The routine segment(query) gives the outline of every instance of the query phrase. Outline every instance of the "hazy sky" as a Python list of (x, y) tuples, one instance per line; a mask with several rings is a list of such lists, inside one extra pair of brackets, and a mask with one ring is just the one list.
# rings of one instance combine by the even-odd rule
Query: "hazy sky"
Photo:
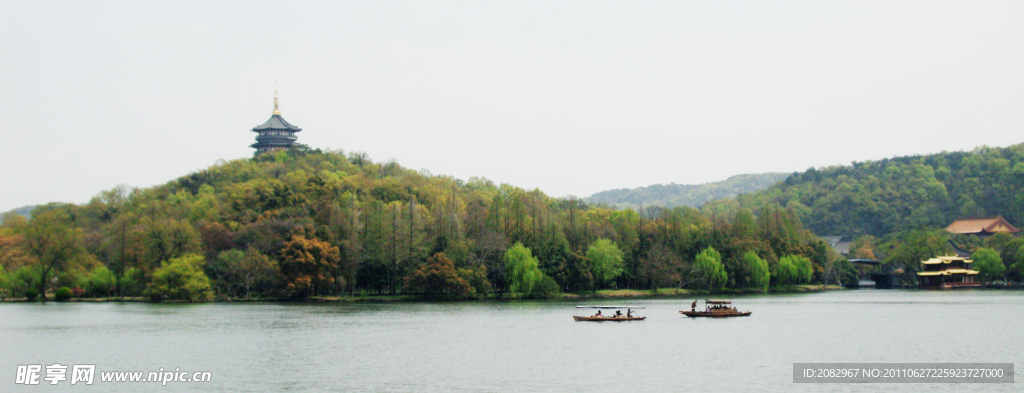
[(225, 160), (251, 157), (255, 134), (249, 130), (269, 118), (277, 79), (283, 117), (303, 129), (298, 140), (313, 147), (365, 151), (375, 161), (397, 160), (403, 166), (463, 178), (479, 176), (560, 196), (663, 183), (704, 183), (743, 173), (789, 171), (904, 155), (1024, 143), (1024, 1), (914, 2), (884, 1), (527, 2), (467, 1), (354, 2), (98, 1), (0, 1), (0, 107), (3, 111), (0, 210), (52, 201), (81, 202), (117, 184), (150, 187)]

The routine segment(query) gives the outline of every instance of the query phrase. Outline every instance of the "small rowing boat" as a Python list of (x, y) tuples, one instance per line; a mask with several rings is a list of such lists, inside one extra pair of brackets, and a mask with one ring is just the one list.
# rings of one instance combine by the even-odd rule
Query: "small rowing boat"
[[(610, 321), (616, 322), (625, 321), (634, 321), (645, 320), (647, 317), (638, 316), (633, 313), (633, 309), (644, 309), (644, 307), (624, 306), (577, 306), (576, 309), (598, 309), (597, 314), (590, 316), (575, 316), (573, 317), (575, 321), (595, 321), (599, 322)], [(617, 309), (617, 313), (613, 314), (605, 315), (602, 314), (602, 309)], [(621, 309), (627, 309), (627, 313), (622, 315)]]
[(689, 317), (708, 317), (715, 318), (738, 317), (750, 316), (753, 312), (749, 311), (740, 312), (736, 308), (731, 306), (731, 300), (715, 300), (705, 299), (706, 307), (705, 311), (696, 311), (694, 306), (690, 311), (680, 311), (680, 313)]

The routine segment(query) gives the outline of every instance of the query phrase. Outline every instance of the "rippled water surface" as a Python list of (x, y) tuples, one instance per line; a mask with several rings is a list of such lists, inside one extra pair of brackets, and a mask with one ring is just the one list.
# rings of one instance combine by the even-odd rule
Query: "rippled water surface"
[[(549, 301), (527, 302), (264, 304), (154, 304), (138, 303), (0, 304), (0, 391), (202, 391), (247, 392), (402, 391), (414, 392), (481, 391), (575, 392), (580, 391), (833, 391), (840, 392), (957, 391), (1022, 391), (1024, 382), (1018, 374), (1015, 384), (892, 384), (796, 385), (791, 382), (793, 362), (1013, 362), (1018, 370), (1024, 363), (1024, 291), (955, 291), (945, 292), (856, 290), (805, 294), (736, 297), (738, 309), (755, 311), (751, 317), (716, 320), (687, 318), (678, 314), (693, 299), (666, 299), (605, 302), (643, 305), (647, 321), (612, 323), (573, 322), (576, 302)], [(212, 383), (98, 383), (92, 385), (14, 386), (17, 364), (97, 364), (97, 371), (174, 369), (212, 372)]]

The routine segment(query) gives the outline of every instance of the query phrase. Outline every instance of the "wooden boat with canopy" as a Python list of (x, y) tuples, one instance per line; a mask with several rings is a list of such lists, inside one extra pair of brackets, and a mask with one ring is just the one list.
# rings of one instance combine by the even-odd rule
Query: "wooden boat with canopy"
[[(643, 309), (646, 307), (626, 306), (576, 306), (577, 309), (598, 309), (598, 311), (595, 315), (589, 316), (575, 316), (573, 317), (575, 321), (596, 321), (600, 322), (607, 321), (613, 321), (617, 322), (624, 321), (634, 321), (645, 320), (647, 317), (639, 316), (633, 313), (633, 310), (639, 309)], [(618, 313), (605, 315), (601, 311), (605, 309), (613, 309), (618, 311)], [(627, 313), (621, 315), (621, 309), (626, 309)]]
[(699, 311), (692, 309), (689, 311), (680, 311), (680, 313), (689, 317), (706, 317), (717, 318), (750, 316), (753, 312), (749, 311), (745, 311), (741, 312), (731, 305), (733, 301), (729, 300), (724, 300), (706, 299), (705, 302), (706, 307), (704, 311)]

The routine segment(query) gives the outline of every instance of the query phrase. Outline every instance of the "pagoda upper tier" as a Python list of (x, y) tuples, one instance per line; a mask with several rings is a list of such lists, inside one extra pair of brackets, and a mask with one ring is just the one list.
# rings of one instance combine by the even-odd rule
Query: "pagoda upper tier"
[(289, 123), (281, 116), (278, 104), (278, 99), (275, 91), (274, 104), (274, 109), (271, 117), (263, 124), (253, 128), (252, 131), (257, 132), (256, 143), (249, 146), (256, 149), (255, 156), (267, 152), (282, 149), (287, 149), (293, 146), (297, 139), (295, 133), (301, 131), (302, 129)]

